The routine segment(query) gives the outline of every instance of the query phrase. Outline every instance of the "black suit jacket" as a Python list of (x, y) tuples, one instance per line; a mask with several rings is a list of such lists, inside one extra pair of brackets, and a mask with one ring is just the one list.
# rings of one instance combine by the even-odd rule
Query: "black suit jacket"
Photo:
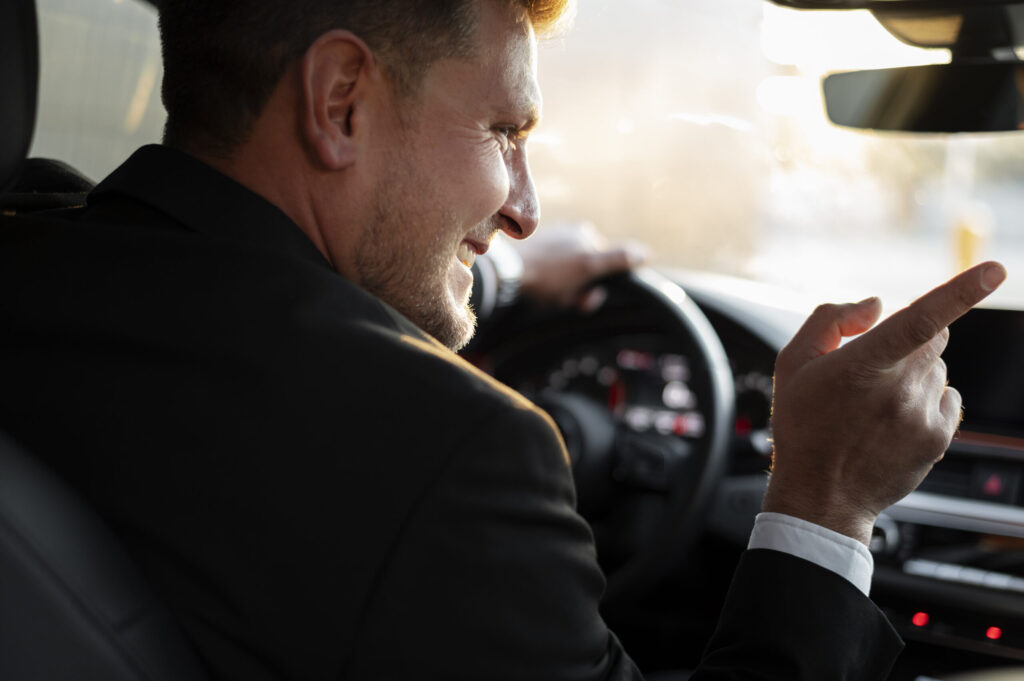
[[(588, 526), (574, 511), (574, 491), (563, 445), (550, 420), (526, 400), (463, 362), (385, 304), (338, 276), (292, 221), (268, 202), (185, 154), (155, 146), (142, 149), (93, 191), (87, 208), (36, 219), (5, 219), (0, 230), (0, 343), (0, 425), (82, 491), (113, 527), (175, 614), (216, 679), (627, 679), (639, 674), (597, 612), (604, 583)], [(830, 571), (773, 551), (750, 551), (743, 557), (717, 634), (695, 679), (882, 679), (899, 647), (898, 639), (870, 601)]]

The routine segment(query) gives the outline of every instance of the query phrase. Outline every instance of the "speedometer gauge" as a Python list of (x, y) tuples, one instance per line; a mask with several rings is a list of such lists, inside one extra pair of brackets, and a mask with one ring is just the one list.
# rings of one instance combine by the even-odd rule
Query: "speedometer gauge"
[(703, 437), (706, 431), (706, 422), (695, 392), (690, 387), (691, 371), (687, 358), (680, 354), (649, 349), (650, 344), (640, 341), (628, 342), (624, 339), (612, 347), (576, 349), (556, 360), (544, 373), (539, 385), (518, 386), (523, 393), (534, 394), (547, 389), (584, 395), (605, 406), (618, 423), (637, 433), (653, 432), (695, 439)]

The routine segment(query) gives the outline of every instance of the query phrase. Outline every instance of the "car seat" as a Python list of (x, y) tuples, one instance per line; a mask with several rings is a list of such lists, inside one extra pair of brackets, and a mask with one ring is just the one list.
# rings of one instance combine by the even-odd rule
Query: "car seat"
[(87, 196), (96, 184), (70, 165), (62, 161), (44, 158), (29, 158), (21, 165), (19, 177), (8, 192), (0, 195), (0, 212), (10, 215), (23, 215), (39, 211), (81, 207), (85, 205)]
[[(81, 681), (202, 681), (208, 677), (184, 636), (97, 514), (50, 470), (4, 434), (0, 432), (0, 680), (19, 681), (74, 679)], [(0, 0), (0, 77), (6, 88), (0, 102), (0, 195), (15, 186), (22, 172), (35, 121), (38, 63), (38, 37), (34, 0)], [(29, 217), (12, 217), (0, 214), (0, 231), (9, 221), (37, 219)]]
[(0, 5), (0, 82), (4, 83), (5, 95), (0, 103), (0, 194), (4, 194), (18, 179), (21, 167), (29, 149), (36, 114), (38, 79), (38, 35), (34, 2), (19, 0), (1, 0)]

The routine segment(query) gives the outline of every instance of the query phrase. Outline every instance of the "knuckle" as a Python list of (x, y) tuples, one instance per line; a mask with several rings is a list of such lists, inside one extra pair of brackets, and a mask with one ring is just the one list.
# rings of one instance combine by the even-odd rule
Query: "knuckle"
[(937, 356), (941, 355), (947, 346), (949, 338), (949, 334), (948, 327), (942, 327), (939, 331), (931, 340), (929, 346), (932, 352)]
[(958, 390), (952, 386), (948, 386), (944, 389), (943, 398), (950, 406), (951, 410), (954, 410), (958, 412), (962, 409), (962, 398)]
[(818, 305), (814, 310), (811, 317), (816, 318), (832, 318), (837, 316), (839, 309), (838, 305), (831, 303), (824, 303)]
[(888, 424), (909, 432), (917, 432), (926, 421), (922, 412), (923, 403), (919, 386), (917, 382), (901, 377), (901, 379), (872, 392), (877, 411), (877, 416)]
[(954, 430), (959, 427), (963, 419), (964, 413), (964, 407), (960, 393), (953, 387), (947, 385), (942, 394), (940, 405), (941, 410), (944, 417), (953, 424)]
[(901, 384), (892, 391), (883, 402), (884, 410), (893, 418), (901, 421), (914, 420), (915, 416), (915, 397), (913, 389), (909, 385)]
[(933, 461), (940, 457), (944, 454), (950, 443), (953, 435), (953, 430), (945, 427), (931, 429), (930, 437), (926, 443), (926, 451), (921, 453), (927, 456), (929, 461)]
[(936, 383), (940, 383), (942, 388), (944, 387), (946, 376), (947, 367), (943, 359), (929, 349), (921, 353), (917, 359), (913, 364), (915, 365), (914, 374), (917, 378), (927, 390), (932, 390), (936, 388)]

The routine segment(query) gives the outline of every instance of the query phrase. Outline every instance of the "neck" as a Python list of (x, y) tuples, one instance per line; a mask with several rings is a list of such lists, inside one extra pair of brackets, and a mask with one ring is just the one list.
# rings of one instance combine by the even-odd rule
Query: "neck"
[(310, 176), (308, 165), (304, 158), (296, 158), (293, 147), (278, 141), (287, 139), (278, 125), (266, 132), (258, 127), (271, 127), (264, 115), (254, 125), (248, 140), (227, 154), (220, 153), (190, 146), (175, 145), (178, 149), (195, 157), (272, 203), (288, 216), (303, 232), (333, 267), (338, 269), (325, 242), (311, 188), (315, 179)]

